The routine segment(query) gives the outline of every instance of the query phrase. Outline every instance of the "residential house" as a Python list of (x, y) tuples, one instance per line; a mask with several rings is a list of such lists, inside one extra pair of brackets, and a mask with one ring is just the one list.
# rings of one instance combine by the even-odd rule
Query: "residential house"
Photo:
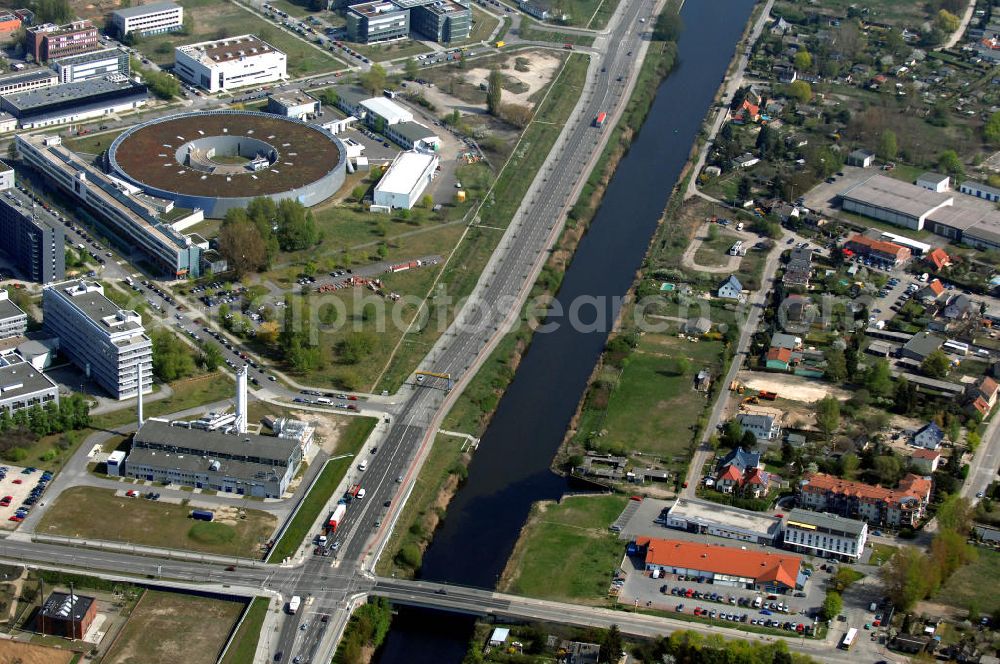
[(771, 69), (777, 75), (780, 82), (784, 84), (789, 84), (797, 80), (798, 74), (793, 66), (781, 65), (776, 65)]
[(868, 168), (874, 163), (875, 153), (861, 149), (850, 152), (846, 161), (848, 166), (854, 166), (864, 168)]
[(792, 27), (783, 17), (779, 17), (776, 21), (773, 22), (769, 28), (770, 34), (776, 36), (784, 36)]
[(936, 272), (951, 265), (951, 260), (947, 253), (940, 247), (934, 249), (925, 256), (924, 259)]
[(779, 418), (772, 414), (756, 413), (742, 413), (737, 416), (737, 420), (740, 424), (744, 431), (748, 431), (752, 432), (760, 443), (766, 444), (770, 441), (778, 440), (780, 438), (781, 430)]
[(727, 453), (717, 464), (717, 469), (723, 469), (730, 466), (735, 466), (742, 472), (754, 468), (764, 468), (761, 458), (761, 454), (754, 452), (748, 451), (742, 448), (737, 448)]
[(927, 305), (933, 304), (946, 290), (940, 279), (933, 279), (924, 287), (917, 291), (915, 298)]
[(1000, 386), (992, 377), (984, 376), (977, 381), (967, 392), (967, 398), (972, 399), (980, 398), (984, 400), (990, 410), (996, 405)]
[(732, 160), (731, 164), (734, 170), (741, 168), (749, 168), (760, 162), (760, 159), (751, 153), (747, 152), (739, 156)]
[(744, 298), (742, 284), (733, 274), (723, 281), (717, 289), (717, 296), (724, 299), (740, 300), (741, 302)]
[(781, 371), (788, 371), (791, 365), (792, 357), (792, 351), (786, 348), (781, 348), (771, 347), (767, 353), (765, 363), (766, 368)]
[(941, 461), (942, 457), (941, 452), (931, 449), (917, 449), (910, 456), (910, 467), (923, 475), (930, 475), (936, 471)]
[(943, 310), (944, 317), (950, 320), (962, 320), (968, 317), (973, 311), (973, 304), (970, 298), (962, 292), (949, 297)]
[(811, 264), (813, 252), (812, 249), (803, 247), (794, 249), (790, 256), (789, 261), (782, 279), (785, 286), (795, 286), (804, 287), (808, 286), (811, 269)]
[(816, 473), (807, 477), (800, 486), (799, 502), (801, 506), (812, 510), (832, 512), (846, 517), (862, 519), (868, 522), (896, 527), (914, 527), (924, 515), (929, 501), (932, 487), (932, 479), (912, 474), (906, 475), (894, 489), (847, 480), (821, 473)]
[(802, 339), (796, 336), (778, 332), (772, 334), (770, 345), (771, 348), (784, 348), (792, 351), (801, 349), (802, 345)]
[(705, 317), (696, 317), (688, 320), (683, 326), (684, 333), (689, 335), (696, 336), (704, 335), (711, 330), (711, 321)]
[(845, 243), (844, 248), (855, 254), (871, 260), (886, 264), (891, 267), (899, 267), (911, 259), (912, 253), (909, 248), (895, 243), (876, 239), (860, 234), (855, 234)]
[(744, 99), (740, 107), (733, 111), (731, 117), (733, 121), (738, 124), (755, 123), (759, 121), (761, 116), (759, 105), (754, 103), (749, 99)]
[(904, 358), (908, 358), (918, 362), (922, 362), (933, 352), (941, 347), (945, 340), (944, 338), (926, 331), (921, 331), (908, 340), (900, 350), (900, 356)]
[(934, 422), (930, 422), (921, 428), (913, 435), (912, 444), (920, 448), (931, 450), (937, 450), (941, 445), (945, 437), (944, 431)]

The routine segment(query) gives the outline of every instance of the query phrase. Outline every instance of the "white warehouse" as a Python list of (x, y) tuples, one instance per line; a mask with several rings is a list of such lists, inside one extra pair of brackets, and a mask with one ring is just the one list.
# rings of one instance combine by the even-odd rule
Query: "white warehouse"
[(287, 62), (286, 55), (258, 37), (249, 34), (215, 41), (204, 42), (175, 47), (175, 71), (183, 80), (211, 92), (216, 92), (251, 85), (257, 85), (276, 81), (286, 78)]
[(439, 160), (436, 155), (412, 151), (405, 151), (397, 155), (387, 172), (376, 186), (374, 192), (374, 204), (388, 209), (396, 208), (410, 209), (419, 202), (420, 197), (435, 175)]

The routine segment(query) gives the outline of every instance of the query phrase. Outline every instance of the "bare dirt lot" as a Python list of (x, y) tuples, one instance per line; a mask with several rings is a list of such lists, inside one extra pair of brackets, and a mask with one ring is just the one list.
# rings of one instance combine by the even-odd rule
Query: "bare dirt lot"
[(800, 376), (776, 374), (765, 374), (753, 372), (739, 372), (737, 379), (748, 388), (759, 391), (769, 391), (778, 393), (780, 398), (807, 403), (814, 403), (829, 395), (833, 396), (840, 400), (848, 400), (851, 395), (845, 390), (828, 385)]
[(75, 654), (71, 651), (7, 640), (1, 640), (0, 645), (0, 664), (68, 664)]
[(181, 661), (187, 664), (214, 664), (234, 624), (244, 607), (239, 603), (192, 596), (179, 593), (147, 591), (137, 605), (123, 631), (104, 659), (105, 664), (174, 664)]
[[(503, 74), (526, 87), (524, 91), (516, 92), (505, 89), (503, 97), (505, 103), (515, 103), (533, 107), (534, 103), (530, 99), (535, 93), (549, 84), (561, 63), (561, 58), (547, 52), (534, 52), (508, 57), (500, 66)], [(474, 86), (478, 87), (486, 83), (489, 75), (489, 70), (484, 68), (477, 68), (469, 71), (465, 77), (466, 82)], [(517, 71), (518, 60), (526, 71)]]

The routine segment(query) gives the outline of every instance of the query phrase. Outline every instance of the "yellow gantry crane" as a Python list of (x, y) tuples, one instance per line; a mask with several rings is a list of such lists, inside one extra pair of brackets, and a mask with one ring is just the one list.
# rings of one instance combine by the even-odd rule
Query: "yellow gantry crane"
[[(428, 376), (443, 379), (447, 381), (447, 389), (450, 391), (453, 385), (453, 381), (450, 373), (440, 373), (425, 371), (416, 371), (414, 375), (421, 376)], [(418, 382), (422, 379), (418, 378)]]

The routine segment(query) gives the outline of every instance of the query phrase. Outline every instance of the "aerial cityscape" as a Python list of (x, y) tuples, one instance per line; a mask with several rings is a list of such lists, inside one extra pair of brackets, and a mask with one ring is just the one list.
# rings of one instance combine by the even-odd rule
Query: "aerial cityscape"
[(0, 17), (0, 664), (512, 664), (1000, 662), (1000, 330), (1000, 0), (344, 0), (10, 0)]

